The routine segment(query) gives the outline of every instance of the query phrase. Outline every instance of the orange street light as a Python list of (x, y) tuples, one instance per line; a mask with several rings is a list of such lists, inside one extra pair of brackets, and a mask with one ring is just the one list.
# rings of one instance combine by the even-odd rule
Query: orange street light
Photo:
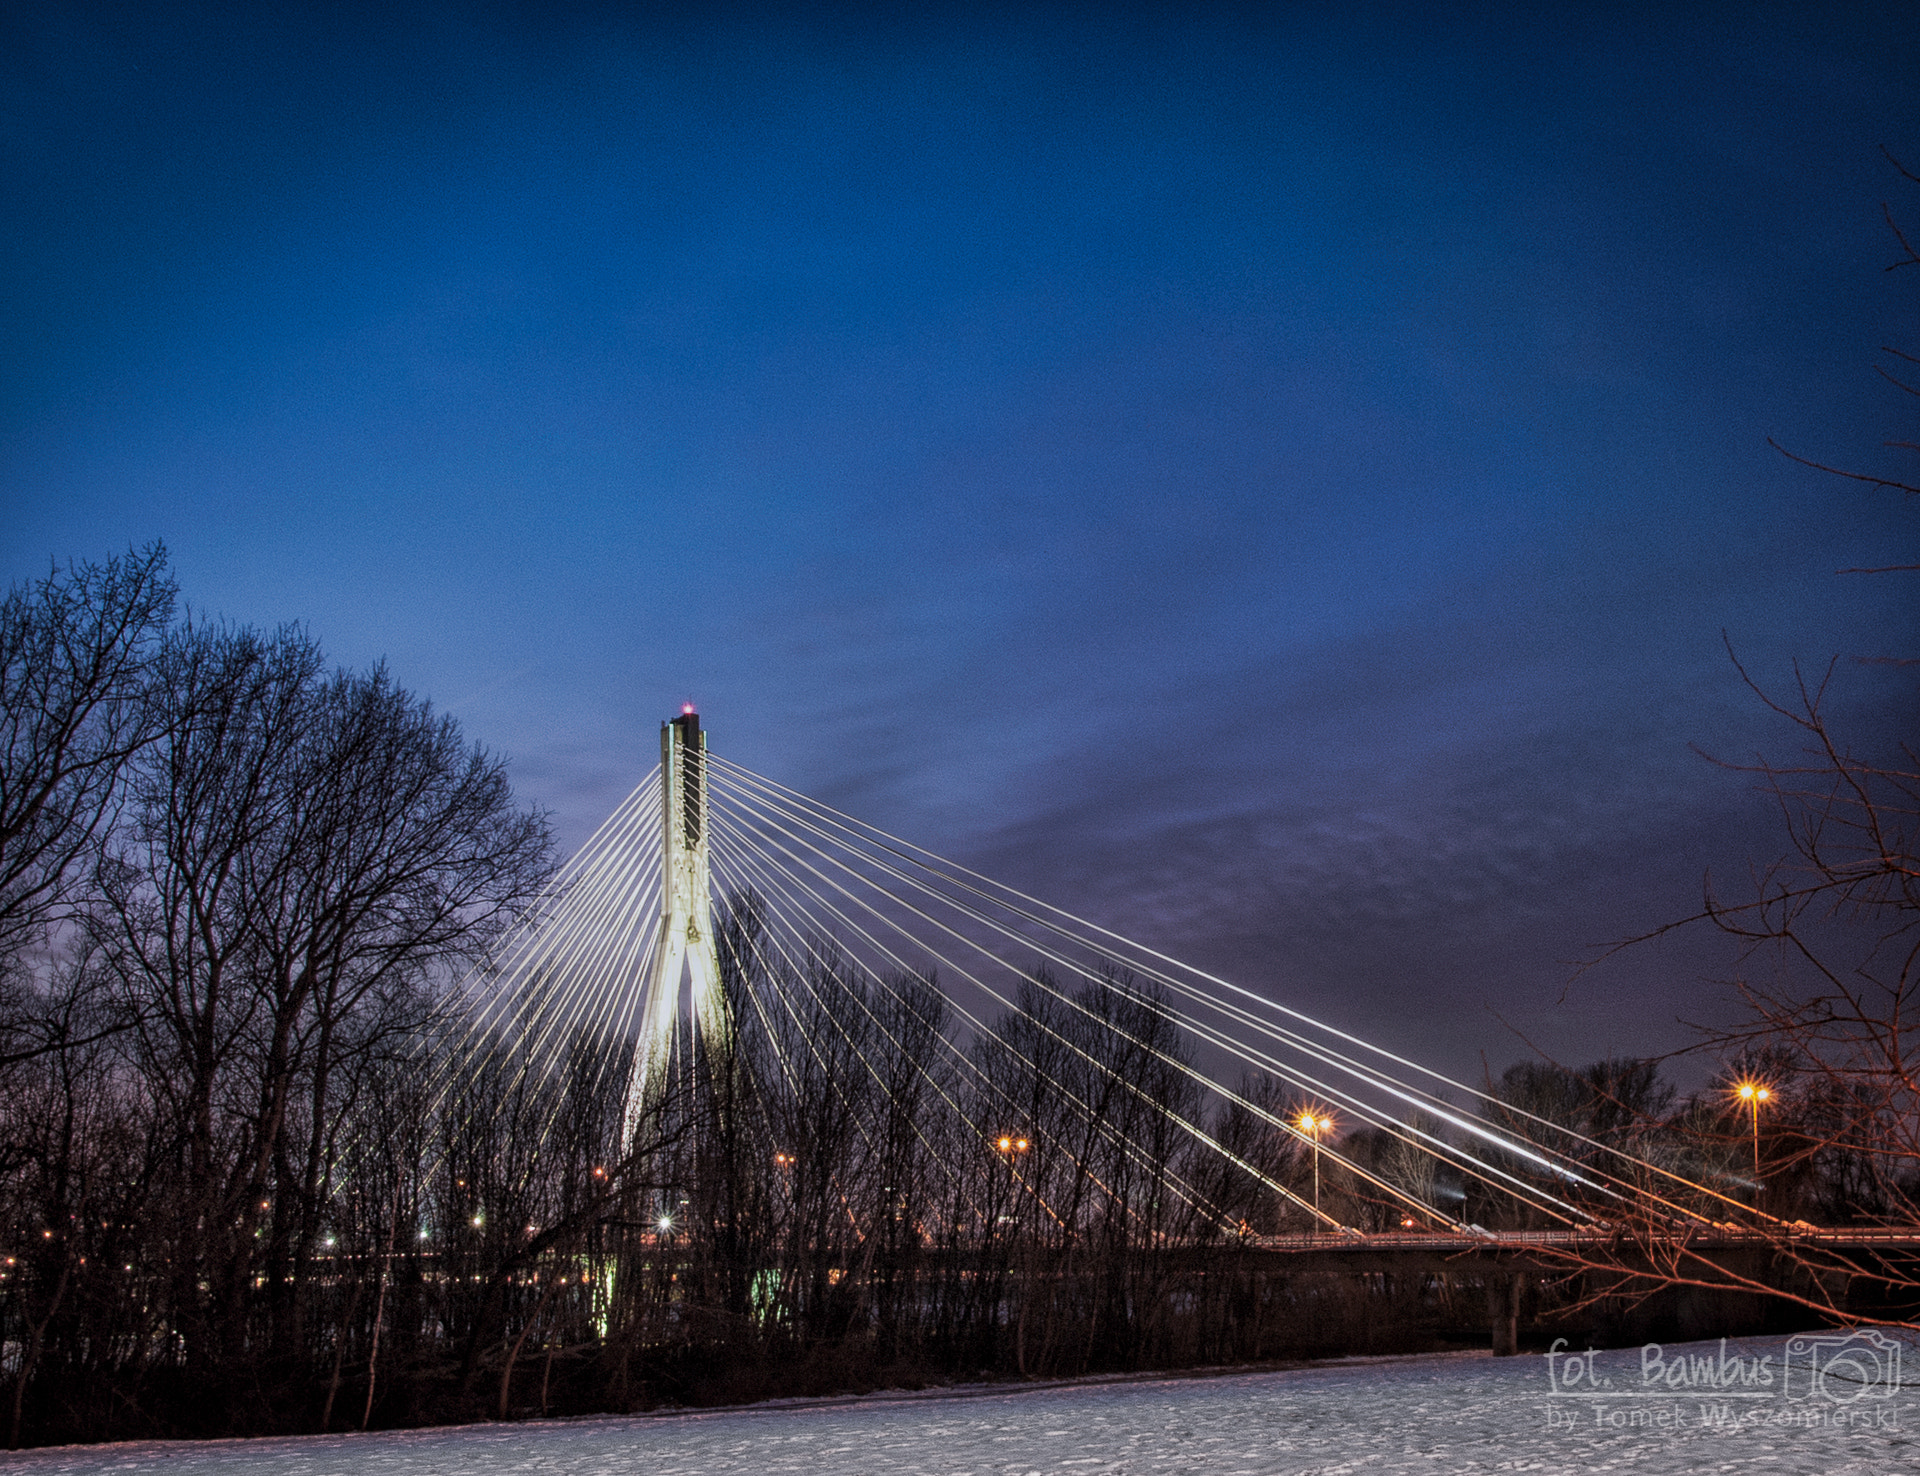
[(1331, 1116), (1320, 1109), (1308, 1108), (1302, 1111), (1296, 1123), (1297, 1128), (1313, 1142), (1313, 1206), (1317, 1222), (1320, 1215), (1320, 1146), (1322, 1136), (1332, 1130), (1335, 1124)]
[(1027, 1138), (1004, 1135), (994, 1141), (993, 1147), (1007, 1162), (1010, 1172), (1014, 1171), (1018, 1159), (1029, 1152), (1031, 1145)]
[(1750, 1117), (1753, 1165), (1756, 1201), (1760, 1192), (1760, 1161), (1757, 1124), (1760, 1107), (1771, 1100), (1773, 1093), (1767, 1085), (1748, 1078), (1740, 1081), (1734, 1085), (1734, 1095), (1749, 1108)]

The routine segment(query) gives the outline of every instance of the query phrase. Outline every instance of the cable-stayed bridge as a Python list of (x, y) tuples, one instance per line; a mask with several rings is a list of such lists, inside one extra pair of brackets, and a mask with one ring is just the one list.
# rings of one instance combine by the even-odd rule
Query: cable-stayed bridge
[[(1164, 1249), (1227, 1243), (1344, 1266), (1574, 1263), (1647, 1236), (1722, 1259), (1782, 1238), (1861, 1248), (1875, 1233), (1828, 1234), (1766, 1214), (1761, 1183), (1738, 1162), (1653, 1150), (1634, 1132), (1591, 1132), (1490, 1093), (966, 868), (712, 753), (692, 709), (662, 727), (662, 760), (564, 869), (539, 915), (463, 987), (458, 1045), (437, 1062), (437, 1099), (531, 1104), (535, 1140), (579, 1120), (582, 1102), (597, 1104), (596, 1174), (627, 1175), (666, 1234), (690, 1203), (645, 1164), (699, 1135), (783, 1182), (814, 1174), (858, 1236), (951, 1245), (1029, 1230), (1063, 1246), (1111, 1227)], [(1910, 1245), (1915, 1237), (1886, 1230), (1875, 1243)]]

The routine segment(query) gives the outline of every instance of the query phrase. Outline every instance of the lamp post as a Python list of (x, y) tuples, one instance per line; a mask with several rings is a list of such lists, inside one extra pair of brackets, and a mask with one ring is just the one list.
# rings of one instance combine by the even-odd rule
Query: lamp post
[(1334, 1124), (1330, 1115), (1309, 1108), (1302, 1111), (1297, 1122), (1298, 1128), (1311, 1140), (1313, 1147), (1313, 1206), (1317, 1225), (1320, 1218), (1320, 1147), (1322, 1135), (1332, 1130)]
[(1761, 1105), (1771, 1100), (1772, 1090), (1764, 1084), (1750, 1079), (1744, 1079), (1735, 1086), (1735, 1095), (1749, 1108), (1751, 1128), (1752, 1156), (1756, 1206), (1761, 1192), (1760, 1175), (1760, 1156), (1758, 1142), (1758, 1115)]
[[(1011, 1198), (1013, 1184), (1019, 1179), (1018, 1160), (1030, 1151), (1029, 1139), (1010, 1135), (1003, 1135), (993, 1142), (994, 1150), (1006, 1161), (1009, 1173), (1009, 1193)], [(1012, 1224), (1014, 1219), (1010, 1214), (1001, 1218)]]

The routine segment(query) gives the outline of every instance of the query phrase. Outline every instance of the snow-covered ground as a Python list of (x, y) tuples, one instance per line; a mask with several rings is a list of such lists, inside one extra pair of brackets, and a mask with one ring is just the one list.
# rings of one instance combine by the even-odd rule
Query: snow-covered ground
[(137, 1443), (24, 1452), (0, 1461), (31, 1474), (168, 1472), (168, 1476), (535, 1476), (732, 1476), (925, 1473), (929, 1476), (1092, 1476), (1096, 1473), (1333, 1473), (1600, 1472), (1881, 1473), (1920, 1469), (1920, 1388), (1920, 1349), (1877, 1342), (1745, 1340), (1661, 1348), (1545, 1358), (1442, 1355), (1339, 1363), (1295, 1370), (1006, 1390), (982, 1388), (692, 1413), (248, 1441)]

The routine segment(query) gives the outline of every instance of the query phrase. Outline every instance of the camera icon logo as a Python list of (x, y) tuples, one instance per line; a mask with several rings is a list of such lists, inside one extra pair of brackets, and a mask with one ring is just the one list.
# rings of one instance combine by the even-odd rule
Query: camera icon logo
[(1901, 1384), (1902, 1344), (1877, 1329), (1863, 1329), (1848, 1333), (1797, 1335), (1787, 1340), (1783, 1362), (1783, 1395), (1790, 1401), (1822, 1400), (1836, 1404), (1848, 1404), (1864, 1399), (1890, 1399)]

